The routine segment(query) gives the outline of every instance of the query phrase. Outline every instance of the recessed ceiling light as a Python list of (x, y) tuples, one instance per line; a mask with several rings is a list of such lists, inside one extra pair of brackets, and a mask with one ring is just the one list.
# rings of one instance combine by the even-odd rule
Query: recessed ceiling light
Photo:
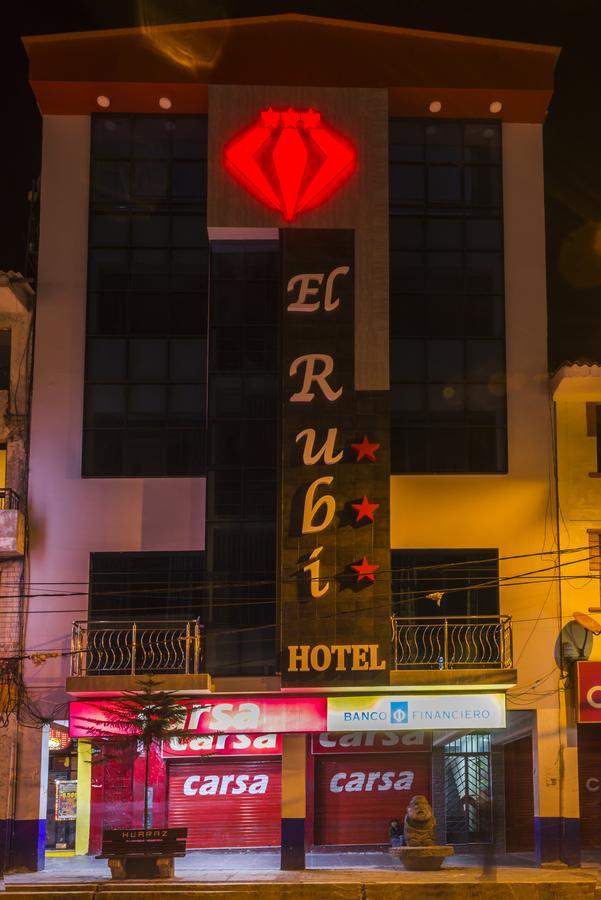
[(167, 110), (171, 108), (172, 106), (172, 102), (170, 98), (166, 97), (161, 97), (159, 100), (159, 105), (161, 109)]
[(110, 100), (107, 96), (103, 95), (99, 95), (96, 99), (97, 105), (102, 108), (108, 108), (110, 105)]
[(429, 111), (432, 113), (438, 113), (440, 112), (442, 108), (442, 104), (440, 101), (436, 100), (429, 103)]
[(502, 108), (502, 103), (499, 101), (494, 101), (490, 103), (489, 109), (491, 113), (495, 114), (501, 112)]

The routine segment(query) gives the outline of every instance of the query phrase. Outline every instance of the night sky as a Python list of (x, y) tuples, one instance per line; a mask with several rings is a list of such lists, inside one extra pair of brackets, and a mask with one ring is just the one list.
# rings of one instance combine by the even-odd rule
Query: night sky
[(91, 30), (138, 25), (142, 21), (157, 23), (295, 12), (430, 30), (562, 46), (556, 74), (556, 89), (544, 131), (550, 332), (549, 341), (551, 371), (565, 360), (586, 359), (601, 361), (601, 0), (505, 0), (501, 2), (465, 0), (366, 0), (295, 2), (223, 0), (25, 0), (13, 4), (8, 17), (3, 13), (0, 70), (2, 125), (0, 143), (1, 203), (0, 226), (0, 269), (24, 270), (28, 214), (27, 193), (40, 168), (41, 120), (27, 82), (27, 60), (19, 35)]

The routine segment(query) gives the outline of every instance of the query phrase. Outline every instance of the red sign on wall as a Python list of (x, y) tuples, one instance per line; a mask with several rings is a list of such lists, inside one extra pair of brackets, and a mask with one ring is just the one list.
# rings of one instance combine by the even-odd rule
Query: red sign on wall
[(601, 662), (577, 662), (577, 721), (581, 723), (601, 723)]
[(270, 108), (260, 112), (259, 119), (233, 138), (226, 146), (224, 152), (224, 164), (226, 169), (245, 189), (266, 206), (281, 212), (286, 221), (292, 221), (301, 213), (321, 205), (352, 175), (356, 168), (356, 150), (349, 141), (322, 121), (321, 114), (313, 109), (299, 110), (291, 108), (279, 111)]
[[(242, 698), (219, 698), (196, 701), (182, 699), (182, 729), (197, 734), (266, 734), (273, 733), (322, 732), (327, 726), (327, 698), (292, 698), (268, 697), (249, 700)], [(92, 701), (75, 701), (70, 704), (69, 733), (73, 737), (88, 737), (136, 735), (135, 726), (127, 730), (115, 724), (115, 720), (122, 720), (122, 711), (115, 707), (115, 701), (109, 698)]]
[(162, 754), (164, 758), (231, 756), (280, 755), (282, 751), (282, 735), (273, 733), (252, 735), (246, 734), (236, 734), (200, 735), (194, 738), (180, 738), (176, 737), (163, 741)]
[(380, 732), (351, 732), (347, 733), (339, 732), (322, 733), (312, 735), (312, 754), (369, 753), (391, 753), (425, 751), (431, 751), (431, 733), (423, 731), (409, 731), (405, 732), (384, 731)]

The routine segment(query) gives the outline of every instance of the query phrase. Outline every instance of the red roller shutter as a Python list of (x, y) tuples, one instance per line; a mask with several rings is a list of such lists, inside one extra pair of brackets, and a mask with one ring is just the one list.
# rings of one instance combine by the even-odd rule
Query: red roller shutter
[(188, 849), (280, 846), (281, 798), (281, 760), (244, 760), (233, 757), (229, 759), (169, 763), (169, 827), (188, 827)]
[(534, 795), (533, 770), (532, 737), (528, 736), (504, 745), (505, 796), (506, 852), (534, 851)]
[(387, 843), (389, 823), (392, 818), (403, 819), (409, 799), (417, 793), (431, 797), (431, 754), (422, 752), (417, 754), (359, 754), (316, 757), (316, 786), (315, 843), (321, 845), (366, 845)]
[(581, 844), (584, 848), (601, 848), (601, 725), (591, 724), (578, 725), (579, 800), (580, 804)]

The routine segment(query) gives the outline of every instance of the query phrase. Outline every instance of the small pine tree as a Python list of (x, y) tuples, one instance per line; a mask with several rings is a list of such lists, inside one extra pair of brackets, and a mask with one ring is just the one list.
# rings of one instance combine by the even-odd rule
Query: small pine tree
[[(86, 724), (90, 734), (101, 738), (104, 745), (102, 757), (98, 762), (130, 756), (132, 760), (136, 757), (138, 744), (143, 744), (145, 759), (144, 808), (143, 828), (148, 828), (149, 755), (154, 744), (172, 737), (190, 737), (196, 734), (183, 728), (187, 710), (186, 705), (189, 701), (174, 692), (157, 690), (162, 683), (150, 677), (138, 680), (140, 688), (136, 691), (124, 691), (122, 695), (94, 704), (103, 717), (78, 717), (80, 721)], [(107, 737), (107, 731), (114, 730), (115, 736)]]

